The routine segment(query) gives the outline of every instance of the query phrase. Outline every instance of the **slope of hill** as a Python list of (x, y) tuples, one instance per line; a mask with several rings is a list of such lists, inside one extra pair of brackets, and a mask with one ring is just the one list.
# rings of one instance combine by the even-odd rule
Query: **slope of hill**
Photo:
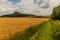
[(17, 12), (12, 13), (14, 14), (8, 14), (0, 16), (3, 17), (40, 17), (42, 16), (38, 16), (29, 14), (24, 14)]

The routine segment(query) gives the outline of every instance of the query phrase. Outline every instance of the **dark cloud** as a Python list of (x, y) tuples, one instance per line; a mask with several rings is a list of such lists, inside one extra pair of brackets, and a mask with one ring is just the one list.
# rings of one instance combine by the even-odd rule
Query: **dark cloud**
[[(49, 5), (49, 0), (45, 1), (46, 0), (33, 0), (35, 4), (37, 4), (39, 7), (47, 9), (45, 8), (49, 8), (50, 4)], [(45, 5), (42, 5), (43, 4)], [(43, 6), (40, 6), (41, 5)]]
[(37, 4), (37, 0), (33, 0), (35, 4), (36, 2)]
[(34, 2), (35, 3), (39, 5), (43, 3), (43, 0), (33, 0)]
[(38, 6), (42, 4), (44, 1), (43, 0), (39, 0), (38, 5)]
[(45, 9), (50, 7), (50, 5), (51, 4), (47, 3), (44, 5), (39, 7), (44, 8), (45, 8)]

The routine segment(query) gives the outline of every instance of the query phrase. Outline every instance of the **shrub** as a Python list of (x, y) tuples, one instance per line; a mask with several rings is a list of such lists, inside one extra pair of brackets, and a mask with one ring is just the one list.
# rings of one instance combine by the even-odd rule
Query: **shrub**
[(58, 20), (60, 20), (60, 6), (56, 7), (53, 9), (53, 12), (51, 16), (51, 19)]

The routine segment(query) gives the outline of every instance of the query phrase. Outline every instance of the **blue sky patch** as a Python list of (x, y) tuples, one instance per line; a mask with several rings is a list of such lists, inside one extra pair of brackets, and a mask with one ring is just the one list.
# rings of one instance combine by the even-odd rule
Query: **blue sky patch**
[(15, 4), (21, 2), (21, 0), (7, 0), (13, 3), (11, 4)]

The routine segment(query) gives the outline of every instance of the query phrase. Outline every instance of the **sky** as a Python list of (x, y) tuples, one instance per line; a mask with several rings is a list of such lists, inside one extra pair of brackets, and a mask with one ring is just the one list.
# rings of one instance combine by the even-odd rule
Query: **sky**
[(11, 4), (18, 4), (16, 3), (21, 2), (21, 0), (7, 0), (13, 3)]
[(46, 16), (53, 14), (52, 13), (53, 8), (59, 5), (60, 5), (60, 0), (0, 0), (0, 16), (3, 15), (7, 14), (11, 14), (15, 12), (16, 11), (17, 11), (21, 13), (27, 14), (31, 14), (41, 16), (39, 15)]

